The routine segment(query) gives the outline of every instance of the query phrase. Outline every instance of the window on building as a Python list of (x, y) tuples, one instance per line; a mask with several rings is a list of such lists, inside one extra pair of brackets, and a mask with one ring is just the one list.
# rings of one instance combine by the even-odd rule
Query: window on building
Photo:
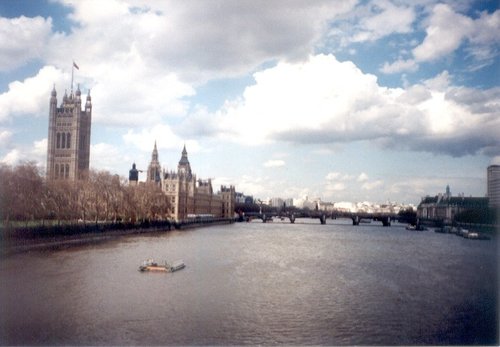
[(66, 148), (69, 148), (67, 149), (71, 148), (71, 133), (68, 132), (66, 135)]
[(69, 164), (66, 164), (65, 167), (65, 177), (66, 179), (69, 178)]
[(57, 138), (56, 143), (56, 148), (60, 148), (61, 137), (60, 135), (62, 134), (58, 133), (56, 135), (56, 140)]
[(57, 179), (59, 176), (59, 164), (55, 164), (55, 171), (54, 169), (55, 173), (55, 178)]

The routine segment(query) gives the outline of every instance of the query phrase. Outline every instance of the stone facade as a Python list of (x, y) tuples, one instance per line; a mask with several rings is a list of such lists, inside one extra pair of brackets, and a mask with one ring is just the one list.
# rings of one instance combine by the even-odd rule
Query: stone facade
[[(188, 158), (186, 148), (184, 147), (176, 171), (170, 171), (162, 170), (158, 160), (158, 153), (156, 143), (155, 143), (151, 161), (148, 167), (147, 182), (153, 182), (161, 186), (163, 192), (167, 195), (170, 205), (168, 213), (170, 219), (177, 221), (185, 220), (193, 218), (232, 218), (234, 214), (235, 200), (236, 195), (234, 186), (221, 186), (221, 190), (217, 193), (214, 193), (211, 179), (206, 180), (198, 179), (192, 171)], [(137, 184), (137, 177), (134, 170), (134, 175), (129, 175), (129, 181), (131, 185)]]
[(69, 96), (65, 93), (60, 107), (57, 107), (57, 95), (55, 86), (51, 93), (49, 113), (48, 143), (47, 154), (47, 178), (51, 180), (60, 179), (76, 180), (85, 178), (88, 173), (89, 167), (91, 126), (92, 108), (90, 93), (87, 96), (83, 111), (82, 108), (81, 94), (79, 86), (74, 95), (72, 91)]
[(161, 166), (158, 159), (158, 154), (156, 142), (155, 141), (154, 148), (152, 154), (152, 158), (148, 168), (146, 181), (148, 182), (152, 182), (159, 183), (161, 179)]
[(445, 194), (440, 194), (434, 197), (427, 197), (423, 198), (417, 209), (417, 217), (422, 219), (438, 221), (442, 221), (445, 223), (451, 223), (456, 215), (461, 212), (468, 210), (481, 209), (486, 209), (488, 205), (488, 199), (479, 197), (468, 197), (462, 196), (452, 197), (448, 186)]

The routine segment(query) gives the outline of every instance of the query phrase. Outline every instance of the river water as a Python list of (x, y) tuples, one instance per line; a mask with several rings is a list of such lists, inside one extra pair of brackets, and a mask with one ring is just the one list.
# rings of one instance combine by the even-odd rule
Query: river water
[[(496, 240), (483, 241), (463, 239), (454, 235), (404, 230), (402, 226), (383, 227), (378, 223), (352, 226), (349, 220), (328, 221), (327, 225), (320, 225), (319, 220), (297, 220), (296, 224), (282, 223), (239, 223), (158, 234), (123, 237), (98, 244), (19, 254), (0, 259), (0, 343), (12, 345), (266, 345), (371, 345), (498, 344), (498, 261)], [(136, 270), (143, 260), (151, 257), (157, 260), (184, 260), (187, 268), (174, 273), (142, 273)]]

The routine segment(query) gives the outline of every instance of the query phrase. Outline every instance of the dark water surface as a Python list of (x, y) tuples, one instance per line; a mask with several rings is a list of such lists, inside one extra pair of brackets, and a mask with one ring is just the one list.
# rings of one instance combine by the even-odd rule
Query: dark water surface
[[(353, 227), (346, 221), (330, 221), (324, 226), (313, 220), (302, 220), (303, 224), (267, 223), (245, 223), (172, 232), (160, 235), (128, 236), (113, 241), (63, 250), (18, 254), (0, 260), (0, 343), (12, 345), (177, 345), (264, 344), (319, 345), (498, 344), (498, 261), (496, 240), (485, 241), (467, 240), (454, 235), (409, 231), (401, 227), (384, 228), (377, 223)], [(173, 274), (138, 272), (137, 268), (143, 260), (152, 257), (159, 260), (183, 259), (188, 267)]]

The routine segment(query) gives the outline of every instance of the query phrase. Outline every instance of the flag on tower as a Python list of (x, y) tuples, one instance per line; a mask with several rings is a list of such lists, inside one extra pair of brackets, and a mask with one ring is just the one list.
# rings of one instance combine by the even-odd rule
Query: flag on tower
[(79, 70), (79, 66), (73, 61), (73, 66)]

